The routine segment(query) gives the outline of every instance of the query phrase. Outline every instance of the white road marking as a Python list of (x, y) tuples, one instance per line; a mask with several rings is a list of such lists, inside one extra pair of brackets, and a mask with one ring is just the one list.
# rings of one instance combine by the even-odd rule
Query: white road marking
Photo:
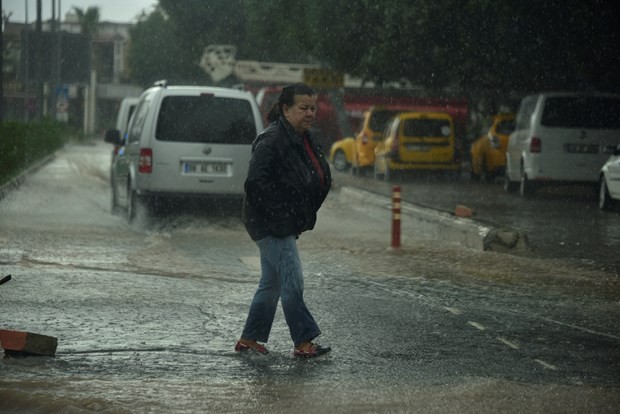
[(600, 332), (596, 331), (586, 328), (571, 324), (565, 323), (548, 318), (542, 318), (543, 320), (560, 325), (568, 327), (588, 333), (609, 338), (617, 340), (620, 340), (620, 336)]
[(545, 368), (556, 371), (558, 371), (558, 368), (553, 365), (539, 359), (534, 359), (534, 360)]
[(453, 314), (458, 315), (462, 314), (462, 310), (461, 310), (457, 308), (450, 307), (444, 306), (444, 310), (445, 309)]
[(470, 321), (468, 321), (468, 325), (469, 324), (478, 329), (482, 331), (486, 330), (486, 328), (482, 325), (476, 322)]
[(504, 338), (500, 337), (496, 338), (501, 342), (510, 347), (513, 349), (519, 349), (519, 346), (515, 343)]

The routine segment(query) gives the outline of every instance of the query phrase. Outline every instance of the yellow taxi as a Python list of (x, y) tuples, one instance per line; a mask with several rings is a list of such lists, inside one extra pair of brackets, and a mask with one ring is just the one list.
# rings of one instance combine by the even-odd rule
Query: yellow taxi
[(351, 165), (353, 157), (354, 147), (355, 138), (351, 137), (347, 137), (339, 140), (333, 143), (331, 147), (329, 156), (329, 160), (337, 171), (346, 171)]
[(388, 121), (398, 113), (402, 111), (397, 109), (389, 109), (377, 106), (371, 108), (365, 112), (361, 131), (355, 136), (352, 155), (351, 166), (354, 173), (362, 173), (368, 168), (374, 166), (375, 156), (375, 149), (378, 143), (381, 139), (382, 133)]
[(515, 130), (515, 116), (512, 112), (493, 116), (488, 132), (480, 137), (472, 143), (470, 151), (471, 161), (471, 166), (470, 177), (474, 180), (478, 180), (483, 177), (488, 180), (503, 176), (506, 165), (506, 151), (510, 134)]
[(398, 114), (389, 122), (381, 139), (378, 143), (375, 150), (374, 173), (375, 178), (384, 178), (388, 181), (394, 171), (417, 170), (423, 170), (449, 172), (458, 178), (461, 167), (455, 140), (454, 123), (452, 118), (449, 114), (440, 112), (406, 112)]

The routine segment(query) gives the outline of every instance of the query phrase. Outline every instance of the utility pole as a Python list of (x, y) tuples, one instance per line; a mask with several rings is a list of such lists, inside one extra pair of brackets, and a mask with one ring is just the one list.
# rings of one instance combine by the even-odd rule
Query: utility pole
[[(2, 124), (4, 120), (3, 104), (4, 102), (4, 92), (3, 85), (4, 81), (3, 72), (3, 57), (4, 49), (3, 45), (4, 19), (4, 15), (0, 16), (3, 19), (0, 23), (0, 124)], [(0, 0), (0, 13), (2, 13), (2, 0)]]
[(51, 118), (56, 118), (57, 89), (59, 85), (58, 78), (58, 67), (57, 62), (59, 47), (59, 38), (57, 37), (56, 18), (56, 4), (55, 0), (51, 0), (52, 12), (51, 25), (50, 29), (53, 49), (51, 61), (51, 77), (48, 83), (48, 114)]
[(23, 61), (24, 63), (22, 71), (23, 76), (22, 85), (22, 89), (24, 94), (23, 113), (24, 121), (27, 122), (30, 120), (30, 110), (29, 112), (30, 100), (29, 95), (31, 90), (30, 85), (30, 46), (32, 39), (30, 35), (30, 26), (28, 8), (28, 1), (25, 1), (25, 36), (22, 31), (22, 35), (25, 39), (23, 45), (22, 52), (25, 56)]
[[(54, 34), (54, 46), (53, 67), (52, 71), (53, 75), (53, 80), (56, 89), (54, 97), (54, 110), (56, 114), (56, 119), (64, 122), (68, 122), (68, 117), (66, 105), (68, 98), (65, 92), (65, 89), (63, 83), (61, 69), (61, 52), (63, 47), (62, 43), (61, 20), (61, 0), (57, 0), (58, 7), (55, 21), (53, 25), (55, 33)], [(65, 109), (60, 112), (63, 118), (59, 118), (59, 108), (58, 110), (59, 98), (61, 104), (65, 104)], [(56, 7), (56, 0), (53, 0), (53, 11)]]
[[(35, 82), (37, 90), (37, 106), (36, 117), (38, 121), (42, 120), (43, 116), (44, 96), (41, 64), (38, 62), (35, 66)], [(36, 38), (36, 43), (35, 48), (36, 50), (35, 57), (41, 57), (42, 41), (42, 0), (37, 0), (36, 5), (36, 15), (37, 13), (35, 28)]]

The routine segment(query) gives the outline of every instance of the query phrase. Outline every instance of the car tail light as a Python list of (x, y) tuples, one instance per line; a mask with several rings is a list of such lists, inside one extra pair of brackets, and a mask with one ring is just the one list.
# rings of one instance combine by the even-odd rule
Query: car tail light
[(542, 142), (540, 138), (536, 137), (532, 137), (530, 141), (530, 152), (533, 153), (540, 153), (542, 149)]
[(141, 148), (139, 156), (139, 164), (138, 169), (139, 173), (149, 174), (152, 173), (153, 154), (151, 148)]

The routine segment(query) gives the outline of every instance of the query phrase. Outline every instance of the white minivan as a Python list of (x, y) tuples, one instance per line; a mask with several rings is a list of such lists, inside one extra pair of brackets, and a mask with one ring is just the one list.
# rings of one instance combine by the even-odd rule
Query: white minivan
[(168, 86), (166, 82), (157, 82), (154, 86), (143, 92), (130, 122), (125, 140), (116, 129), (106, 134), (106, 141), (113, 143), (122, 142), (124, 146), (114, 161), (112, 176), (112, 209), (119, 207), (127, 209), (129, 222), (134, 219), (138, 205), (153, 207), (164, 201), (181, 200), (193, 197), (214, 198), (242, 198), (251, 154), (251, 144), (262, 127), (261, 117), (253, 95), (242, 90), (213, 87), (185, 86)]
[(509, 193), (519, 189), (521, 196), (527, 196), (541, 186), (547, 184), (587, 184), (598, 185), (600, 169), (620, 142), (620, 96), (608, 94), (593, 94), (569, 92), (556, 92), (527, 96), (521, 102), (516, 121), (516, 130), (510, 135), (506, 156), (506, 164), (504, 187)]
[(617, 202), (620, 201), (620, 146), (619, 144), (615, 151), (601, 169), (599, 183), (599, 208), (602, 210), (612, 209)]

